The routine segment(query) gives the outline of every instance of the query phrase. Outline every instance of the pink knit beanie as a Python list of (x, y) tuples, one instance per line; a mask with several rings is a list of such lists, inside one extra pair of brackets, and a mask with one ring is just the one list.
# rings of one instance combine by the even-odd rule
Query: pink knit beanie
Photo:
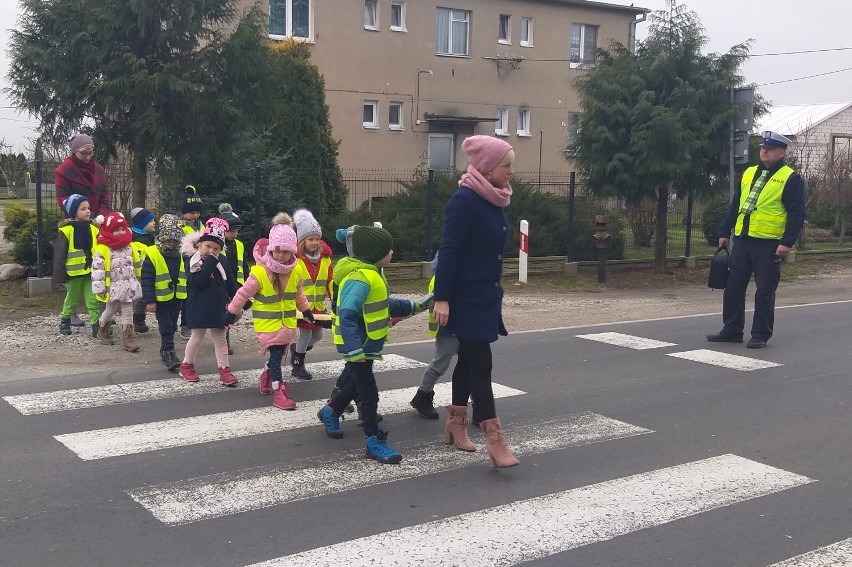
[(484, 175), (490, 173), (493, 169), (497, 167), (506, 155), (512, 149), (511, 145), (500, 139), (491, 136), (483, 135), (475, 135), (465, 139), (462, 144), (462, 149), (468, 157), (469, 164)]
[(279, 213), (273, 219), (270, 231), (267, 249), (268, 253), (277, 248), (283, 251), (289, 251), (295, 254), (297, 251), (297, 240), (296, 233), (291, 224), (292, 220), (286, 213)]

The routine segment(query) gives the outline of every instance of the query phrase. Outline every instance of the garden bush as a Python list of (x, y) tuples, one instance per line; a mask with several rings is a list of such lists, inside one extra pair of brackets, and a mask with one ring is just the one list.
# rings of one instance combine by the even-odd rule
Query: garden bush
[(719, 228), (723, 221), (728, 208), (729, 201), (729, 197), (727, 193), (720, 193), (707, 201), (704, 205), (702, 216), (702, 228), (707, 244), (714, 247), (718, 245), (719, 237)]
[[(5, 206), (3, 210), (6, 226), (3, 233), (4, 239), (13, 244), (12, 254), (14, 259), (21, 264), (33, 266), (37, 264), (36, 230), (37, 226), (37, 219), (35, 210), (19, 205), (10, 204)], [(53, 248), (58, 230), (58, 224), (61, 219), (59, 210), (43, 210), (42, 216), (44, 235), (45, 236), (42, 248), (42, 258), (46, 266), (50, 266), (53, 255)]]

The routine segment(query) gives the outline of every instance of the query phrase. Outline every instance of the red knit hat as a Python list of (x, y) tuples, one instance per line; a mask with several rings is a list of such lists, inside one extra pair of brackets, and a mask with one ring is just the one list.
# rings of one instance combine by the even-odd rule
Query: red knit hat
[(469, 164), (484, 175), (489, 173), (499, 165), (508, 152), (512, 150), (512, 146), (503, 140), (491, 136), (483, 135), (475, 135), (464, 140), (462, 144), (462, 149), (468, 157)]

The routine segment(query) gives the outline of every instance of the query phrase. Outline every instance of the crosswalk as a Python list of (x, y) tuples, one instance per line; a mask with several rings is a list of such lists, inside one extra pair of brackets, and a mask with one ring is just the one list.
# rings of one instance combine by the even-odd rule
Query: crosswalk
[[(767, 463), (724, 452), (685, 462), (666, 463), (660, 468), (639, 467), (622, 476), (536, 495), (511, 497), (508, 503), (483, 502), (477, 510), (412, 524), (400, 523), (390, 529), (311, 548), (293, 547), (259, 557), (247, 554), (243, 566), (326, 565), (366, 566), (371, 565), (517, 565), (686, 519), (711, 511), (799, 489), (819, 480)], [(342, 449), (295, 459), (270, 453), (262, 465), (243, 468), (235, 466), (152, 482), (142, 469), (134, 482), (122, 488), (123, 504), (166, 530), (180, 530), (182, 526), (199, 527), (229, 519), (236, 522), (270, 510), (286, 510), (301, 503), (332, 497), (345, 500), (383, 486), (409, 486), (413, 492), (423, 478), (456, 474), (472, 467), (491, 469), (482, 435), (472, 435), (478, 451), (469, 454), (438, 442), (433, 426), (429, 435), (396, 441), (392, 444), (405, 458), (399, 466), (382, 466), (363, 457), (363, 451), (337, 441), (323, 439), (326, 448), (338, 444)], [(130, 457), (136, 467), (154, 453), (179, 461), (185, 448), (201, 448), (207, 455), (226, 454), (236, 443), (265, 434), (288, 432), (300, 437), (322, 437), (316, 411), (325, 399), (302, 400), (294, 413), (268, 407), (269, 398), (258, 397), (257, 406), (160, 420), (145, 420), (146, 411), (128, 412), (120, 425), (84, 430), (60, 419), (50, 422), (60, 429), (49, 436), (68, 459), (87, 467), (99, 462), (113, 466)], [(113, 406), (141, 408), (176, 398), (211, 395), (223, 400), (234, 390), (222, 388), (212, 373), (196, 384), (187, 384), (176, 378), (11, 395), (2, 398), (26, 422), (86, 410), (95, 415)], [(659, 435), (654, 429), (590, 411), (582, 411), (527, 420), (505, 420), (506, 435), (523, 466), (504, 473), (520, 479), (533, 458), (605, 444), (630, 444)], [(673, 358), (738, 371), (769, 371), (780, 363), (703, 349), (681, 349), (677, 343), (619, 333), (577, 334), (577, 339), (659, 354), (660, 365)], [(826, 567), (830, 565), (852, 565), (852, 537), (777, 563), (768, 567)], [(502, 411), (536, 397), (534, 380), (518, 379), (509, 386), (496, 380), (493, 389)], [(377, 375), (404, 375), (408, 384), (416, 384), (425, 362), (391, 353), (375, 368)], [(381, 387), (380, 411), (388, 418), (409, 411), (415, 387)], [(315, 380), (335, 379), (343, 366), (339, 360), (312, 363)], [(257, 388), (259, 370), (239, 371), (239, 389)], [(435, 406), (450, 403), (450, 383), (441, 383), (435, 389)]]

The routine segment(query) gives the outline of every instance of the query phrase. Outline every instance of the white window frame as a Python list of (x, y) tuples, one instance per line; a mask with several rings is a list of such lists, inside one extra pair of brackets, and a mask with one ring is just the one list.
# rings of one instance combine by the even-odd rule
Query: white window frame
[(500, 136), (509, 136), (508, 123), (508, 108), (502, 107), (498, 107), (496, 110), (496, 116), (497, 120), (495, 123), (495, 135)]
[[(403, 119), (404, 103), (399, 101), (390, 101), (388, 111), (388, 129), (392, 131), (400, 131), (404, 130), (404, 121)], [(398, 117), (397, 122), (393, 122), (391, 113), (393, 108), (398, 108)]]
[[(437, 7), (436, 16), (436, 55), (447, 56), (466, 57), (470, 57), (470, 34), (471, 12), (472, 11), (441, 7)], [(454, 23), (465, 23), (465, 40), (464, 38), (465, 49), (464, 53), (456, 53), (452, 51), (454, 42)], [(439, 40), (437, 31), (438, 23), (442, 16), (446, 16), (448, 33), (447, 36), (447, 44), (439, 46), (437, 41)], [(454, 19), (454, 16), (458, 16), (464, 14), (465, 19)]]
[(378, 0), (364, 0), (364, 29), (378, 31), (379, 25)]
[[(308, 3), (308, 28), (306, 36), (299, 35), (294, 37), (293, 32), (293, 0), (279, 0), (285, 2), (285, 27), (284, 34), (275, 34), (268, 31), (268, 38), (275, 40), (281, 40), (290, 38), (303, 41), (313, 42), (314, 38), (314, 0), (306, 0)], [(272, 15), (271, 0), (268, 2), (268, 30), (272, 29), (271, 21)]]
[[(521, 25), (519, 35), (519, 42), (520, 46), (525, 47), (533, 47), (533, 38), (534, 22), (533, 18), (529, 17), (521, 17)], [(527, 36), (525, 40), (524, 36), (524, 26), (525, 22), (527, 25)]]
[[(379, 104), (377, 100), (364, 100), (362, 108), (362, 127), (367, 130), (377, 130), (379, 127), (379, 121), (378, 116)], [(372, 106), (373, 121), (371, 122), (364, 120), (364, 111), (368, 106)]]
[(507, 45), (511, 45), (511, 17), (507, 14), (500, 14), (498, 22), (498, 43)]
[(432, 140), (442, 139), (449, 140), (451, 150), (449, 154), (450, 162), (448, 165), (448, 170), (452, 169), (456, 166), (455, 143), (455, 134), (439, 133), (428, 133), (427, 160), (428, 167), (432, 168), (439, 169), (437, 165), (433, 162), (433, 158), (431, 151), (433, 145)]
[(517, 135), (520, 137), (531, 137), (530, 126), (530, 108), (526, 107), (522, 107), (518, 109), (517, 122)]
[[(405, 18), (406, 14), (406, 6), (405, 2), (391, 2), (390, 30), (398, 32), (405, 32), (407, 31)], [(399, 26), (393, 25), (393, 9), (398, 6), (399, 8), (400, 17), (399, 20)]]
[[(595, 64), (593, 59), (587, 61), (587, 56), (595, 56), (586, 53), (586, 36), (589, 29), (595, 29), (595, 48), (597, 48), (597, 38), (599, 26), (590, 24), (572, 23), (572, 31), (569, 43), (569, 52), (570, 68), (578, 68)], [(576, 60), (574, 56), (574, 43), (575, 31), (579, 26), (579, 38), (578, 55)]]

